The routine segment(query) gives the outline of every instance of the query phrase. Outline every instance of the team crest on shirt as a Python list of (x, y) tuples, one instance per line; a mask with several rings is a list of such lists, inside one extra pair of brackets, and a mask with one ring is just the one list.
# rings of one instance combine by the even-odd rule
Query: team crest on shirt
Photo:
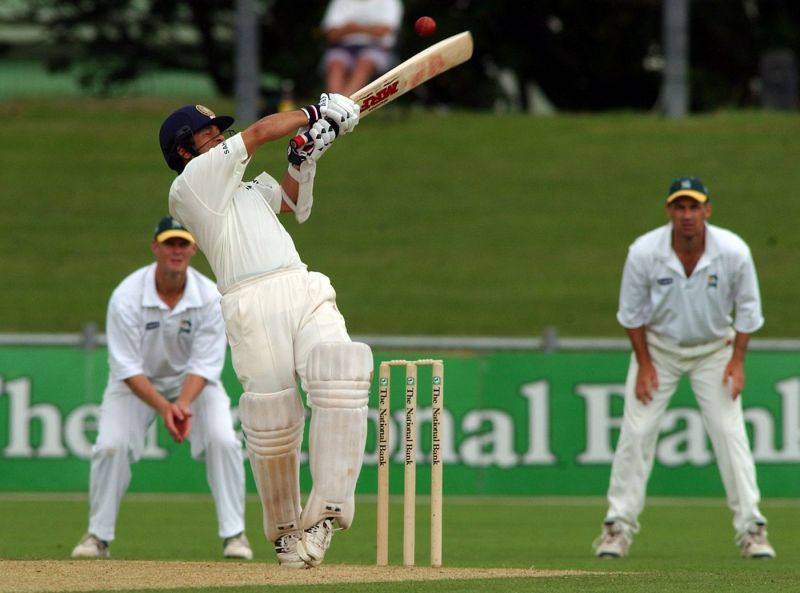
[(707, 277), (707, 281), (708, 287), (717, 287), (718, 283), (718, 276), (715, 274), (709, 274)]
[(191, 333), (192, 322), (188, 319), (185, 319), (180, 321), (178, 334), (184, 333)]

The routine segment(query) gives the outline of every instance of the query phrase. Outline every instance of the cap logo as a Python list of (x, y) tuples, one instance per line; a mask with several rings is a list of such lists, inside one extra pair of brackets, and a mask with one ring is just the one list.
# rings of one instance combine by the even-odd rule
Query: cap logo
[(688, 180), (683, 180), (681, 183), (681, 187), (684, 189), (691, 189), (691, 181), (687, 179)]
[(210, 118), (212, 118), (216, 117), (213, 111), (212, 111), (208, 108), (202, 105), (197, 105), (195, 106), (197, 110), (197, 111), (206, 116)]

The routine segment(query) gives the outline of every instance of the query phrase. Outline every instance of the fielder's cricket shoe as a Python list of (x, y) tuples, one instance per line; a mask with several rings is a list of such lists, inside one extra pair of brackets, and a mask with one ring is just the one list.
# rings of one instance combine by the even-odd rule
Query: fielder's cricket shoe
[(762, 522), (756, 522), (751, 525), (746, 532), (737, 538), (737, 543), (744, 558), (761, 559), (770, 559), (775, 558), (776, 554), (773, 548), (769, 543), (767, 537), (766, 524)]
[(223, 556), (226, 558), (233, 558), (237, 559), (252, 560), (253, 554), (248, 540), (243, 532), (238, 534), (224, 539), (223, 542)]
[(107, 541), (102, 540), (96, 536), (90, 533), (86, 533), (72, 551), (71, 558), (100, 558), (104, 559), (110, 557), (109, 545)]
[(315, 567), (320, 565), (331, 542), (334, 530), (333, 525), (333, 519), (326, 518), (305, 530), (302, 538), (297, 545), (297, 552), (301, 559), (310, 567)]
[(625, 533), (622, 526), (619, 522), (612, 521), (608, 521), (603, 524), (602, 532), (594, 541), (592, 545), (595, 555), (599, 558), (607, 558), (612, 559), (626, 557), (630, 543), (630, 539)]
[(297, 551), (298, 543), (300, 540), (300, 535), (296, 533), (287, 533), (278, 538), (274, 543), (275, 551), (281, 568), (300, 569), (310, 568), (300, 557)]

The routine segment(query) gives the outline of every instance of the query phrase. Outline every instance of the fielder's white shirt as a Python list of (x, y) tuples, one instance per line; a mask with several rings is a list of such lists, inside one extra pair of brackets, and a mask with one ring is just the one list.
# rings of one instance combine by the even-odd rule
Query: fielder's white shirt
[(646, 327), (651, 330), (674, 339), (679, 345), (690, 346), (726, 337), (732, 327), (740, 333), (753, 333), (764, 324), (756, 271), (749, 248), (739, 236), (725, 229), (706, 224), (706, 250), (688, 279), (682, 264), (671, 246), (672, 227), (671, 223), (640, 236), (630, 247), (623, 273), (617, 318), (624, 328)]
[(176, 397), (187, 373), (201, 376), (213, 384), (219, 384), (227, 347), (219, 301), (220, 296), (213, 282), (190, 267), (187, 271), (187, 281), (184, 295), (174, 309), (170, 309), (158, 296), (155, 283), (155, 263), (129, 274), (113, 292), (108, 306), (106, 327), (110, 372), (109, 381), (120, 381), (142, 373), (151, 381), (156, 389), (167, 397)]
[[(364, 25), (382, 25), (391, 27), (391, 31), (378, 40), (378, 44), (387, 49), (393, 48), (396, 40), (396, 32), (401, 23), (403, 11), (402, 3), (398, 0), (331, 0), (328, 5), (322, 23), (322, 28), (327, 29), (340, 27), (348, 23), (356, 23)], [(344, 37), (340, 43), (344, 45), (372, 45), (376, 43), (375, 38), (364, 33), (354, 33)]]
[(302, 267), (302, 262), (291, 237), (279, 221), (277, 215), (281, 208), (282, 192), (280, 183), (264, 172), (251, 182), (243, 183), (242, 178), (249, 160), (241, 134), (236, 134), (211, 150), (192, 159), (171, 186), (169, 197), (170, 214), (191, 232), (214, 272), (220, 292), (224, 293), (240, 281), (282, 269)]

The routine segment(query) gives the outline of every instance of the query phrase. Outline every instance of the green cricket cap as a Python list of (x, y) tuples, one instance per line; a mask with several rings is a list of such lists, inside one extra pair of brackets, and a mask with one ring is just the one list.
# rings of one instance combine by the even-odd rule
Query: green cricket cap
[(154, 231), (154, 239), (160, 243), (172, 238), (178, 237), (186, 240), (194, 244), (195, 240), (191, 233), (178, 222), (170, 216), (164, 216), (159, 222)]
[(699, 178), (685, 176), (674, 180), (669, 187), (666, 203), (668, 204), (678, 198), (683, 196), (692, 198), (701, 203), (705, 203), (709, 200), (707, 188)]

